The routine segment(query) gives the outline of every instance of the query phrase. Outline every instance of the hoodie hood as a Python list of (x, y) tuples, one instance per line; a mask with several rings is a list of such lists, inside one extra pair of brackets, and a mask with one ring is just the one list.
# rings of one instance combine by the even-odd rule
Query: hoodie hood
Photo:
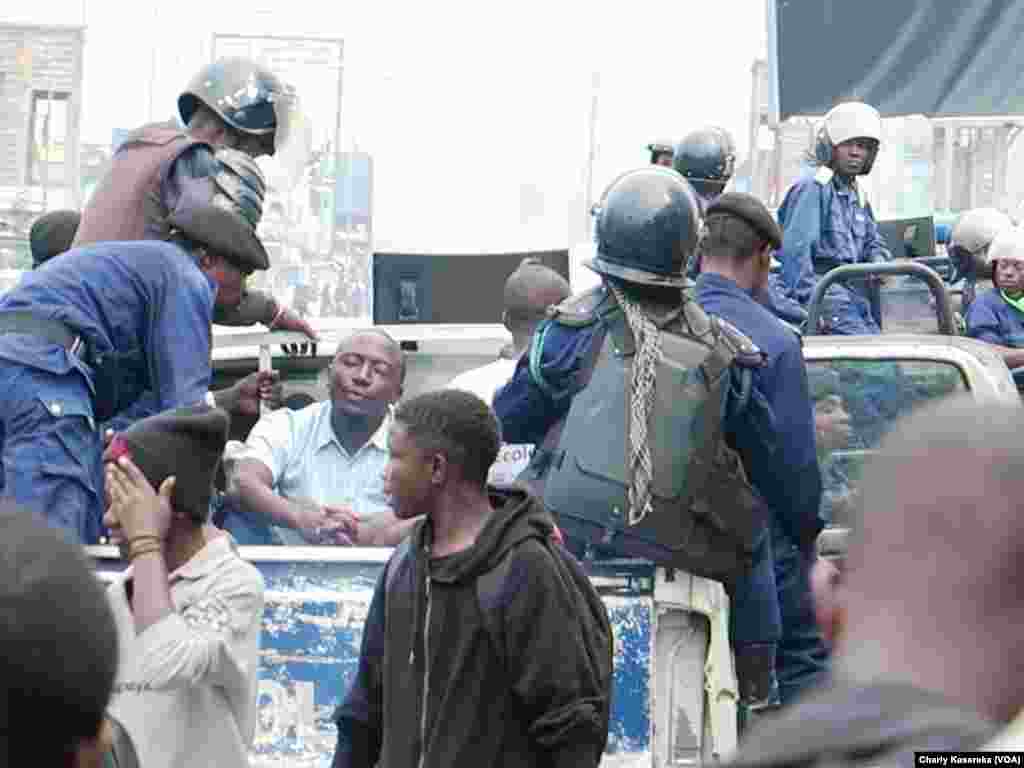
[[(542, 503), (523, 490), (516, 488), (503, 489), (489, 488), (489, 499), (494, 511), (472, 546), (467, 550), (434, 562), (431, 566), (431, 576), (434, 581), (453, 584), (473, 579), (495, 567), (510, 549), (529, 538), (546, 539), (553, 535), (555, 528), (552, 518)], [(432, 548), (433, 530), (429, 517), (416, 526), (412, 534), (417, 559), (429, 560), (429, 553)]]

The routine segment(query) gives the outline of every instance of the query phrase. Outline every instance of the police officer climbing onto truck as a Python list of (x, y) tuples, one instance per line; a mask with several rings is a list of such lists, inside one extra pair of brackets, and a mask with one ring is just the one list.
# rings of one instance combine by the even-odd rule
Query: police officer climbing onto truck
[(0, 297), (0, 388), (5, 393), (0, 413), (0, 452), (3, 492), (86, 544), (98, 543), (104, 506), (101, 439), (97, 426), (133, 406), (146, 389), (151, 392), (154, 412), (210, 400), (212, 320), (215, 307), (231, 309), (241, 301), (245, 276), (268, 267), (267, 254), (248, 219), (209, 197), (188, 200), (168, 218), (170, 242), (146, 241), (102, 243), (69, 250), (24, 275), (18, 285)]
[(749, 392), (751, 370), (762, 364), (763, 354), (735, 329), (709, 318), (682, 290), (687, 280), (682, 271), (698, 240), (698, 202), (689, 184), (670, 168), (645, 168), (620, 175), (609, 188), (597, 215), (598, 255), (587, 265), (602, 277), (602, 286), (564, 301), (537, 330), (528, 354), (519, 361), (512, 380), (495, 395), (494, 405), (506, 440), (540, 445), (523, 477), (554, 513), (570, 548), (586, 558), (604, 555), (638, 557), (725, 583), (732, 599), (731, 631), (742, 703), (750, 713), (772, 706), (778, 695), (774, 670), (775, 648), (781, 632), (765, 506), (747, 482), (737, 456), (726, 443), (721, 413), (742, 413), (746, 397), (729, 395), (731, 388)]
[[(167, 219), (191, 180), (211, 176), (217, 169), (213, 149), (227, 146), (253, 158), (273, 154), (286, 142), (294, 93), (274, 74), (247, 58), (222, 58), (199, 71), (178, 99), (178, 111), (184, 131), (172, 122), (145, 125), (132, 133), (116, 151), (109, 169), (82, 212), (74, 247), (99, 242), (166, 238), (169, 229)], [(315, 332), (297, 313), (279, 304), (269, 294), (246, 290), (238, 307), (218, 309), (215, 322), (225, 325), (252, 325), (260, 322), (272, 329), (298, 331), (315, 340)], [(259, 189), (261, 199), (266, 189)]]
[[(838, 105), (828, 113), (817, 135), (814, 154), (817, 170), (813, 176), (802, 178), (789, 189), (778, 212), (779, 221), (783, 229), (783, 244), (778, 257), (782, 264), (781, 281), (786, 297), (804, 306), (808, 304), (819, 277), (837, 266), (890, 261), (892, 257), (879, 231), (873, 212), (858, 178), (871, 172), (880, 146), (882, 127), (880, 114), (872, 106), (859, 102), (847, 102)], [(869, 283), (878, 282), (876, 277), (829, 286), (823, 305), (824, 330), (830, 334), (880, 334), (880, 327), (871, 310)]]

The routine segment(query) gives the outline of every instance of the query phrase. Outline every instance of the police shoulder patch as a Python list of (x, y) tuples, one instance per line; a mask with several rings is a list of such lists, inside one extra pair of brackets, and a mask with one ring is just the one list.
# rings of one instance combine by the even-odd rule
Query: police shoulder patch
[(766, 361), (766, 356), (752, 340), (733, 325), (719, 316), (715, 316), (715, 321), (718, 326), (722, 336), (728, 345), (733, 351), (735, 362), (746, 367), (759, 367), (764, 365)]
[(604, 315), (611, 311), (617, 306), (611, 293), (603, 284), (575, 296), (570, 297), (558, 305), (548, 309), (548, 316), (556, 322), (565, 326), (578, 328), (586, 327), (595, 323)]

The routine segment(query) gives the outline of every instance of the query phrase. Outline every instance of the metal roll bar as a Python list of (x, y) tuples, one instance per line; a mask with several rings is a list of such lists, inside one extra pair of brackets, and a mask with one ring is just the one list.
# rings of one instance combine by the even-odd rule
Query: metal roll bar
[(817, 284), (808, 307), (808, 319), (805, 332), (808, 336), (817, 334), (822, 305), (826, 292), (832, 284), (852, 279), (861, 279), (878, 276), (903, 275), (917, 277), (927, 284), (936, 302), (936, 310), (939, 332), (948, 335), (956, 335), (956, 325), (950, 297), (941, 276), (934, 269), (914, 261), (900, 261), (878, 264), (865, 264), (847, 265), (835, 268), (826, 273)]

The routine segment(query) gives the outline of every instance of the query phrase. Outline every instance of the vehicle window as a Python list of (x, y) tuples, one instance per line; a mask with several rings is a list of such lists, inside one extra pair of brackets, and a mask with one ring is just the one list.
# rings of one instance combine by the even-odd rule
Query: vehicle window
[(816, 436), (824, 488), (822, 513), (826, 520), (833, 525), (844, 525), (858, 490), (864, 461), (878, 446), (883, 437), (894, 423), (919, 406), (968, 390), (961, 370), (950, 363), (934, 361), (898, 361), (843, 360), (808, 363), (808, 381), (815, 412)]

